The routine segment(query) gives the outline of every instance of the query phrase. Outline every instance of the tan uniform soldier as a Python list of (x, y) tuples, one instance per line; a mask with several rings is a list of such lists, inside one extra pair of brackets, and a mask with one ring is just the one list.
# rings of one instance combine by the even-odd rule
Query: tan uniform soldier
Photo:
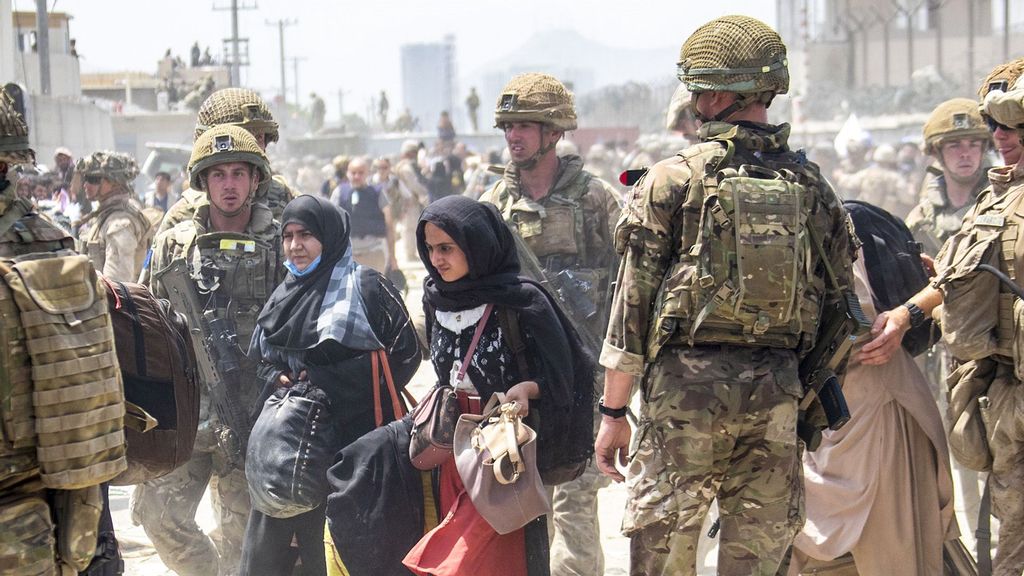
[(142, 211), (142, 206), (134, 196), (131, 185), (139, 172), (136, 162), (130, 155), (112, 152), (97, 152), (77, 162), (76, 171), (81, 177), (88, 200), (100, 202), (98, 208), (84, 217), (79, 224), (79, 233), (82, 253), (87, 254), (99, 272), (111, 280), (133, 282), (138, 278), (152, 238), (155, 234), (149, 221)]
[(973, 205), (978, 193), (987, 185), (985, 155), (991, 143), (989, 131), (978, 110), (978, 103), (968, 98), (956, 98), (942, 103), (933, 110), (923, 129), (925, 152), (936, 160), (925, 180), (920, 202), (905, 220), (917, 240), (922, 243), (926, 254), (934, 256), (945, 241), (957, 231), (964, 215)]
[[(764, 23), (745, 16), (724, 16), (699, 27), (681, 47), (677, 75), (691, 93), (700, 142), (653, 166), (633, 188), (616, 230), (616, 248), (622, 257), (600, 364), (607, 367), (601, 425), (594, 452), (602, 471), (627, 485), (628, 497), (622, 531), (631, 538), (631, 575), (695, 575), (698, 536), (712, 500), (718, 499), (720, 514), (718, 573), (725, 575), (774, 575), (803, 520), (801, 462), (797, 434), (798, 402), (802, 394), (797, 362), (818, 340), (823, 303), (837, 301), (852, 283), (850, 269), (856, 243), (843, 207), (815, 164), (788, 148), (789, 126), (767, 124), (767, 109), (776, 94), (787, 93), (789, 82), (786, 48), (778, 34)], [(641, 381), (642, 401), (636, 447), (623, 477), (614, 466), (625, 462), (632, 434), (623, 410), (635, 378)], [(827, 278), (824, 262), (828, 262), (836, 279)]]
[[(577, 128), (573, 97), (555, 77), (530, 72), (512, 78), (502, 91), (495, 112), (496, 126), (504, 131), (511, 158), (502, 178), (479, 199), (496, 205), (508, 225), (519, 234), (537, 266), (522, 265), (528, 275), (540, 275), (529, 269), (539, 267), (550, 287), (571, 283), (580, 287), (586, 301), (571, 297), (564, 287), (555, 291), (563, 308), (595, 356), (607, 322), (607, 296), (616, 261), (611, 237), (619, 212), (616, 194), (609, 184), (585, 171), (582, 159), (576, 153), (556, 154), (565, 132)], [(552, 574), (581, 575), (604, 574), (597, 506), (597, 490), (608, 484), (592, 464), (579, 478), (555, 487), (553, 498), (553, 538), (550, 557)]]
[[(942, 290), (942, 327), (949, 352), (960, 364), (949, 377), (951, 418), (950, 447), (956, 458), (969, 467), (988, 472), (993, 514), (1000, 520), (998, 546), (992, 567), (994, 576), (1017, 576), (1024, 571), (1024, 439), (1021, 431), (1022, 382), (1024, 378), (1019, 300), (1013, 293), (1013, 283), (1019, 288), (1024, 267), (1020, 230), (1024, 223), (1020, 207), (1024, 201), (1024, 168), (1019, 164), (989, 170), (990, 187), (978, 197), (976, 204), (969, 210), (959, 231), (945, 244), (936, 264), (938, 276), (933, 285)], [(1010, 130), (1024, 129), (1024, 88), (1019, 81), (1012, 92), (993, 91), (986, 96), (983, 106), (985, 114)], [(985, 263), (1005, 275), (1003, 283), (979, 267)]]
[[(245, 356), (242, 350), (250, 340), (259, 311), (283, 275), (279, 228), (269, 208), (252, 197), (260, 183), (270, 177), (268, 162), (256, 138), (239, 126), (223, 125), (210, 128), (197, 138), (189, 164), (190, 186), (206, 196), (196, 204), (193, 217), (159, 234), (154, 242), (150, 284), (155, 294), (169, 299), (176, 310), (186, 315), (193, 330), (193, 345), (206, 346), (209, 354), (196, 356), (218, 359), (213, 366), (201, 365), (197, 371), (203, 381), (199, 428), (191, 461), (167, 475), (137, 488), (132, 504), (132, 519), (143, 527), (166, 565), (181, 576), (231, 574), (237, 570), (250, 506), (241, 449), (252, 425), (247, 418), (256, 398), (256, 362)], [(193, 517), (209, 481), (218, 527), (216, 543), (199, 529)]]

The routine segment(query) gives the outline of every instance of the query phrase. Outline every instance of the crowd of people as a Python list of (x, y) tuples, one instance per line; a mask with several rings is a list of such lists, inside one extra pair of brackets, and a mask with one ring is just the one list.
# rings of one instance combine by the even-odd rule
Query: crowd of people
[[(162, 171), (143, 197), (133, 191), (139, 167), (128, 153), (57, 150), (51, 172), (37, 173), (25, 123), (6, 94), (0, 95), (0, 371), (0, 511), (8, 536), (0, 546), (0, 573), (116, 575), (123, 572), (107, 491), (140, 457), (124, 439), (135, 424), (142, 435), (179, 431), (190, 456), (134, 486), (130, 510), (168, 569), (185, 575), (603, 575), (597, 491), (614, 481), (626, 484), (621, 530), (630, 540), (631, 575), (697, 574), (699, 542), (713, 520), (720, 574), (1019, 575), (1024, 571), (1021, 411), (1020, 223), (1024, 58), (1001, 65), (982, 81), (978, 96), (939, 102), (922, 128), (922, 146), (851, 139), (841, 162), (826, 165), (789, 146), (789, 125), (768, 123), (768, 108), (790, 87), (786, 47), (773, 29), (750, 16), (724, 16), (699, 27), (682, 46), (664, 135), (593, 145), (583, 156), (565, 137), (579, 127), (574, 95), (553, 75), (526, 72), (508, 80), (493, 110), (507, 148), (474, 154), (442, 115), (434, 145), (406, 140), (395, 157), (340, 156), (271, 162), (266, 148), (279, 139), (278, 125), (259, 94), (239, 87), (214, 91), (200, 104), (185, 183)], [(179, 385), (193, 391), (195, 430), (171, 418), (111, 345), (131, 346), (143, 366), (144, 323), (131, 293), (161, 300), (167, 324), (184, 321)], [(422, 407), (446, 412), (421, 419), (403, 392), (421, 365), (438, 381)], [(397, 251), (426, 270), (421, 301), (410, 300)], [(413, 443), (426, 420), (440, 459), (424, 467)], [(196, 522), (197, 507), (209, 490), (218, 528), (207, 535)], [(112, 328), (112, 313), (126, 307), (134, 316), (135, 333)], [(963, 543), (954, 505), (961, 504), (978, 542)], [(990, 558), (989, 504), (1000, 525)], [(287, 411), (305, 411), (297, 432)]]

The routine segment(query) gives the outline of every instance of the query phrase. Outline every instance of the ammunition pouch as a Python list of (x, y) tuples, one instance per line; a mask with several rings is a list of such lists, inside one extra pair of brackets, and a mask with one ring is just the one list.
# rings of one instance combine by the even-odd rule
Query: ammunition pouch
[(46, 501), (42, 492), (5, 499), (0, 505), (0, 523), (3, 527), (3, 544), (0, 548), (0, 576), (53, 576), (57, 569), (55, 550), (54, 526), (49, 505)]
[(1010, 368), (992, 358), (966, 361), (955, 369), (946, 379), (948, 394), (947, 419), (949, 423), (948, 436), (950, 452), (959, 463), (969, 469), (984, 472), (991, 471), (992, 457), (988, 442), (988, 435), (985, 417), (988, 388), (1000, 372), (1005, 378)]
[(87, 256), (57, 253), (16, 259), (5, 279), (17, 305), (31, 363), (32, 402), (30, 411), (34, 417), (36, 454), (43, 483), (49, 488), (69, 490), (91, 486), (110, 480), (126, 468), (123, 426), (125, 410), (123, 390), (104, 289)]
[(56, 535), (57, 553), (62, 563), (71, 567), (77, 572), (82, 572), (90, 565), (96, 552), (100, 519), (103, 508), (103, 496), (99, 484), (85, 488), (76, 490), (60, 490), (55, 492), (53, 496), (54, 515), (56, 519)]

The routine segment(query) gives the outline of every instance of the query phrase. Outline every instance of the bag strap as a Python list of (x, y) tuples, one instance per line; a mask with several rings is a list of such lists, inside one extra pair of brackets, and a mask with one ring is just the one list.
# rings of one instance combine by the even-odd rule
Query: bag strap
[(498, 307), (498, 320), (506, 337), (519, 371), (519, 378), (522, 380), (529, 379), (530, 374), (527, 360), (525, 354), (526, 346), (520, 330), (519, 318), (517, 313), (506, 307)]
[(482, 318), (477, 323), (476, 328), (472, 339), (468, 349), (463, 359), (457, 378), (457, 382), (461, 383), (465, 376), (468, 366), (477, 347), (483, 331), (488, 321), (494, 306), (493, 304), (487, 304), (484, 310)]
[(382, 403), (380, 393), (380, 376), (381, 368), (383, 367), (384, 376), (391, 400), (394, 418), (398, 419), (404, 416), (405, 414), (395, 388), (387, 356), (383, 349), (378, 349), (371, 353), (372, 386), (374, 401), (374, 410), (376, 427), (381, 427), (384, 423)]

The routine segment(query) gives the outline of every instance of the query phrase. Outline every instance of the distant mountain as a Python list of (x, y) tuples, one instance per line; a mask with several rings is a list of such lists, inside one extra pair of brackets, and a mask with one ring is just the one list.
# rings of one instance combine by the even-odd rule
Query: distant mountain
[(579, 94), (611, 84), (620, 84), (631, 81), (662, 83), (674, 77), (674, 63), (678, 56), (678, 46), (667, 45), (663, 48), (651, 49), (634, 49), (611, 46), (586, 37), (577, 30), (563, 29), (535, 33), (519, 47), (473, 71), (468, 76), (496, 93), (502, 86), (493, 87), (493, 80), (500, 78), (508, 79), (512, 74), (534, 70), (547, 72), (558, 76), (560, 72), (576, 78), (576, 90)]

